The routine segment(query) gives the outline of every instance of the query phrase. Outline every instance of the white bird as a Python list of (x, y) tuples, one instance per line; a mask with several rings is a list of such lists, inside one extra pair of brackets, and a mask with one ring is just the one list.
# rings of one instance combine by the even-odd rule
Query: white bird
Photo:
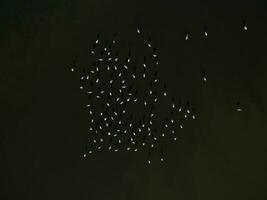
[(146, 100), (145, 102), (144, 100), (144, 106), (148, 105), (147, 104)]
[(207, 26), (204, 26), (204, 34), (206, 38), (208, 35), (207, 30)]
[(247, 25), (245, 20), (243, 20), (243, 30), (247, 31), (248, 29)]
[(240, 102), (237, 102), (236, 106), (237, 106), (236, 110), (239, 112), (243, 111), (242, 110), (241, 105), (240, 107)]
[(190, 38), (189, 37), (188, 31), (186, 26), (185, 31), (185, 39), (186, 41)]

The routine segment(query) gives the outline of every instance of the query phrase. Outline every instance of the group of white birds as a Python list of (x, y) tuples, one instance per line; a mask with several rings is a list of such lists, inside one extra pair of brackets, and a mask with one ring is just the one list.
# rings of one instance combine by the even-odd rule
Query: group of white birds
[[(88, 99), (86, 106), (89, 114), (89, 133), (85, 148), (84, 157), (104, 149), (111, 152), (126, 151), (143, 151), (148, 152), (147, 163), (151, 164), (152, 160), (151, 156), (152, 152), (158, 151), (161, 163), (164, 161), (164, 146), (171, 140), (175, 141), (179, 138), (177, 132), (183, 129), (185, 121), (189, 119), (196, 120), (196, 112), (188, 100), (183, 104), (181, 99), (177, 102), (175, 98), (168, 94), (166, 82), (161, 80), (158, 74), (159, 60), (158, 52), (154, 45), (150, 35), (146, 41), (142, 39), (144, 35), (143, 30), (138, 23), (136, 31), (139, 36), (141, 41), (145, 43), (144, 48), (150, 49), (150, 55), (144, 55), (140, 62), (138, 56), (134, 56), (130, 48), (126, 55), (119, 51), (119, 44), (117, 34), (114, 34), (111, 41), (105, 41), (98, 35), (89, 52), (91, 54), (93, 62), (87, 67), (83, 68), (79, 74), (80, 84), (79, 88), (85, 94)], [(77, 66), (75, 60), (70, 70), (75, 73)], [(235, 105), (238, 112), (243, 111), (239, 102)], [(205, 84), (207, 80), (206, 73), (203, 73), (202, 79)], [(204, 36), (208, 37), (207, 27), (204, 25)], [(185, 32), (185, 39), (188, 40), (189, 36), (188, 29)], [(243, 21), (243, 29), (247, 31), (247, 26), (245, 21)]]
[[(242, 29), (245, 31), (249, 30), (248, 29), (248, 27), (245, 19), (244, 21), (243, 19), (242, 24)], [(203, 30), (204, 37), (208, 37), (208, 33), (207, 26), (205, 26), (204, 25)], [(185, 29), (185, 40), (189, 40), (189, 32), (187, 26)], [(138, 29), (137, 32), (140, 32)]]

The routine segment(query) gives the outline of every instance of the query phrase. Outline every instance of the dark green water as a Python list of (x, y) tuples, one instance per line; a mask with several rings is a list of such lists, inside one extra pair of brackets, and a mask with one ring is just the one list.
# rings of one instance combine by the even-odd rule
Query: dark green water
[[(1, 175), (0, 182), (0, 199), (90, 199), (94, 200), (129, 199), (163, 199), (170, 200), (174, 199), (193, 200), (267, 199), (266, 185), (267, 171), (266, 155), (267, 123), (267, 59), (266, 55), (267, 5), (264, 1), (236, 2), (227, 1), (221, 2), (206, 1), (202, 2), (192, 1), (126, 1), (121, 0), (67, 1), (0, 1), (0, 51), (1, 55), (0, 74), (1, 107), (0, 150)], [(87, 115), (82, 106), (84, 100), (81, 96), (77, 84), (69, 70), (69, 66), (75, 58), (81, 65), (86, 64), (89, 48), (98, 31), (107, 36), (112, 35), (114, 31), (119, 32), (123, 45), (137, 45), (132, 41), (137, 21), (141, 21), (146, 30), (156, 39), (160, 52), (162, 77), (167, 80), (172, 94), (192, 100), (198, 111), (198, 117), (195, 124), (189, 124), (176, 145), (170, 145), (165, 164), (155, 163), (149, 167), (145, 165), (143, 153), (117, 154), (100, 153), (91, 159), (83, 160), (82, 155), (83, 147), (87, 131)], [(208, 80), (206, 86), (200, 85), (201, 73), (204, 68), (207, 73)], [(207, 24), (209, 36), (207, 40), (203, 39), (202, 26)], [(189, 28), (190, 41), (184, 41), (184, 26)], [(235, 105), (237, 101), (241, 102), (244, 108), (243, 112), (236, 112)], [(244, 33), (242, 26), (242, 19), (247, 19), (248, 31)]]

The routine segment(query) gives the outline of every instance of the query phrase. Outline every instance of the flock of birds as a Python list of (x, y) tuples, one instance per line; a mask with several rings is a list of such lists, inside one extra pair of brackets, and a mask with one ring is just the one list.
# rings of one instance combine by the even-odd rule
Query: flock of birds
[[(104, 41), (97, 33), (97, 37), (90, 50), (93, 60), (89, 67), (84, 68), (79, 72), (80, 90), (84, 92), (88, 99), (86, 106), (89, 116), (89, 133), (84, 152), (83, 158), (102, 150), (113, 152), (124, 151), (143, 151), (147, 152), (147, 163), (151, 164), (152, 160), (151, 155), (153, 151), (159, 153), (159, 160), (163, 163), (165, 157), (164, 146), (168, 145), (168, 141), (178, 141), (178, 134), (184, 127), (186, 120), (196, 120), (197, 115), (194, 108), (189, 101), (182, 102), (182, 99), (176, 99), (168, 93), (166, 82), (160, 79), (158, 70), (159, 66), (159, 54), (153, 43), (151, 37), (144, 41), (144, 48), (148, 48), (149, 55), (145, 55), (140, 60), (129, 50), (126, 55), (120, 54), (117, 34), (114, 34), (111, 41)], [(138, 23), (136, 32), (139, 36), (143, 34), (141, 26)], [(236, 111), (241, 112), (242, 108), (240, 102), (236, 102)], [(74, 60), (71, 72), (76, 72), (77, 66)], [(204, 36), (208, 37), (207, 27), (204, 25)], [(204, 83), (208, 80), (204, 71), (202, 79)], [(185, 35), (185, 40), (189, 40), (189, 34), (186, 28)], [(245, 20), (243, 20), (243, 30), (248, 30)], [(164, 113), (156, 108), (167, 107)]]

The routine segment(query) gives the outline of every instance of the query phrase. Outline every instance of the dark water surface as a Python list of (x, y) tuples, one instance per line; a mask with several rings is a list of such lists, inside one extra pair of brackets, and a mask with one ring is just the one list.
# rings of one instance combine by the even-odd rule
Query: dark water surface
[[(6, 200), (13, 199), (87, 199), (94, 200), (131, 199), (142, 200), (159, 199), (170, 200), (174, 199), (195, 200), (267, 199), (267, 165), (266, 161), (267, 121), (267, 58), (266, 54), (267, 14), (267, 4), (263, 1), (238, 2), (226, 1), (147, 1), (109, 0), (73, 1), (68, 0), (34, 1), (6, 1), (0, 2), (0, 89), (1, 93), (0, 160), (1, 165), (0, 192), (0, 199)], [(137, 47), (134, 40), (136, 24), (140, 21), (146, 32), (155, 39), (160, 52), (161, 66), (160, 72), (167, 81), (171, 93), (176, 97), (182, 96), (193, 101), (199, 116), (194, 124), (189, 124), (176, 145), (172, 144), (168, 147), (168, 156), (164, 164), (156, 162), (149, 166), (145, 165), (142, 153), (123, 153), (113, 154), (102, 152), (91, 158), (83, 159), (82, 155), (88, 130), (87, 114), (82, 106), (85, 102), (78, 89), (79, 86), (70, 72), (69, 67), (75, 58), (80, 65), (87, 64), (89, 48), (98, 32), (107, 37), (118, 31), (122, 45)], [(201, 82), (202, 70), (206, 71), (208, 81), (204, 86)], [(208, 27), (208, 39), (203, 38), (203, 25)], [(240, 100), (244, 111), (236, 112), (236, 104)], [(185, 42), (184, 35), (186, 25), (191, 38)], [(242, 19), (247, 20), (248, 32), (242, 29)]]

